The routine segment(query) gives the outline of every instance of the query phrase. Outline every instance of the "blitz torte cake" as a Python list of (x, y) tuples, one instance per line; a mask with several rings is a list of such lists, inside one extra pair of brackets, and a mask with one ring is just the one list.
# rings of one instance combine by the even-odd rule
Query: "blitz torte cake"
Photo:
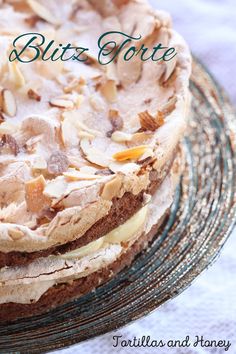
[[(60, 1), (32, 0), (27, 1), (3, 0), (0, 4), (0, 79), (1, 83), (0, 116), (0, 320), (4, 321), (40, 313), (88, 292), (112, 277), (125, 266), (129, 266), (134, 258), (152, 239), (171, 205), (182, 159), (181, 150), (181, 140), (186, 129), (189, 101), (189, 79), (191, 68), (191, 57), (187, 46), (182, 38), (173, 30), (169, 14), (154, 10), (144, 1), (134, 0), (87, 1), (83, 0)], [(136, 46), (144, 44), (150, 48), (159, 43), (166, 47), (174, 47), (178, 53), (173, 60), (166, 62), (143, 61), (138, 57), (124, 62), (122, 51), (109, 65), (101, 65), (98, 61), (98, 39), (103, 33), (111, 31), (121, 32), (133, 37), (142, 36)], [(89, 47), (89, 60), (85, 62), (73, 60), (34, 60), (27, 64), (17, 60), (9, 61), (15, 38), (24, 33), (39, 33), (59, 48), (62, 43)], [(34, 54), (34, 49), (27, 48), (22, 58), (29, 61)], [(123, 37), (113, 33), (113, 40), (119, 44)], [(46, 46), (46, 41), (40, 48), (42, 54)]]

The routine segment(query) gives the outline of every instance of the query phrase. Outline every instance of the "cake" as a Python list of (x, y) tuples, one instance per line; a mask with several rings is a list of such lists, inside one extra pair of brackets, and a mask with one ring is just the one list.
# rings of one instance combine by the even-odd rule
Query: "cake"
[[(173, 30), (170, 16), (166, 12), (154, 10), (145, 0), (61, 1), (32, 0), (6, 0), (1, 2), (0, 15), (0, 61), (1, 85), (0, 106), (0, 321), (7, 321), (38, 314), (85, 294), (113, 277), (126, 266), (130, 266), (133, 260), (153, 239), (170, 208), (184, 159), (181, 147), (181, 141), (186, 130), (190, 99), (189, 80), (191, 69), (191, 55), (183, 38)], [(112, 39), (119, 45), (121, 37), (118, 32), (134, 37), (142, 36), (135, 45), (148, 44), (150, 48), (160, 42), (166, 47), (174, 47), (178, 54), (170, 61), (143, 61), (138, 57), (128, 61), (123, 60), (122, 52), (106, 66), (98, 62), (98, 38), (105, 32), (111, 32)], [(14, 49), (13, 40), (25, 33), (41, 34), (57, 48), (69, 43), (76, 47), (89, 47), (88, 61), (66, 60), (32, 60), (36, 49), (28, 47), (21, 56), (21, 60), (9, 60)], [(40, 48), (41, 53), (45, 50), (46, 42)]]

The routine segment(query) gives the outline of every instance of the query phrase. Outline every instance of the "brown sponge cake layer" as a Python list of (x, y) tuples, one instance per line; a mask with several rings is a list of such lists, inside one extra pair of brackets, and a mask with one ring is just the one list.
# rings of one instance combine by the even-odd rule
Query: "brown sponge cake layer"
[(88, 293), (97, 287), (106, 282), (124, 268), (130, 265), (134, 259), (141, 251), (147, 247), (148, 243), (153, 239), (168, 213), (168, 211), (166, 211), (165, 215), (159, 220), (157, 224), (153, 226), (149, 233), (143, 235), (114, 262), (108, 266), (87, 276), (74, 281), (70, 283), (59, 284), (49, 289), (36, 303), (28, 304), (6, 303), (0, 305), (0, 322), (9, 322), (17, 319), (18, 318), (29, 317), (49, 311), (49, 310), (79, 297)]
[(150, 183), (148, 189), (142, 191), (137, 195), (127, 192), (120, 198), (114, 198), (109, 214), (99, 220), (80, 238), (62, 245), (51, 247), (45, 250), (28, 253), (29, 252), (12, 252), (6, 253), (0, 252), (0, 268), (6, 266), (25, 265), (40, 257), (45, 257), (52, 255), (63, 254), (85, 245), (103, 236), (126, 221), (131, 217), (142, 207), (144, 200), (144, 195), (145, 193), (153, 195), (165, 178), (173, 165), (174, 158), (167, 163), (163, 169), (161, 177), (155, 170), (150, 172)]

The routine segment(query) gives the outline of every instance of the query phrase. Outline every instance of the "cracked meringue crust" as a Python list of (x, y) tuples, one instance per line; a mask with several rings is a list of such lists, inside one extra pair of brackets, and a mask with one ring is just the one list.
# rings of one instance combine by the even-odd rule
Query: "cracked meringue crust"
[[(74, 242), (85, 235), (98, 222), (105, 219), (112, 211), (114, 201), (128, 194), (135, 199), (150, 186), (150, 173), (161, 174), (173, 155), (185, 130), (189, 103), (188, 85), (191, 68), (191, 56), (185, 42), (172, 28), (169, 15), (161, 11), (153, 11), (145, 1), (138, 0), (122, 1), (109, 0), (99, 4), (93, 1), (80, 1), (79, 6), (75, 0), (61, 2), (60, 8), (55, 1), (47, 2), (43, 0), (32, 1), (8, 0), (0, 8), (1, 61), (0, 66), (1, 78), (0, 167), (0, 239), (1, 265), (9, 264), (6, 256), (20, 251), (27, 260), (27, 254), (55, 249)], [(176, 48), (178, 54), (175, 61), (158, 63), (149, 61), (144, 63), (126, 62), (119, 60), (106, 66), (99, 65), (96, 61), (98, 50), (96, 41), (102, 33), (118, 29), (130, 35), (142, 34), (142, 40), (151, 46), (157, 43)], [(16, 36), (27, 32), (38, 32), (58, 43), (74, 42), (89, 47), (91, 59), (89, 64), (68, 61), (45, 62), (38, 60), (27, 64), (7, 61), (7, 55)], [(25, 54), (29, 59), (32, 54), (29, 50)], [(131, 20), (129, 13), (138, 14)], [(16, 258), (9, 256), (12, 262)], [(53, 19), (50, 13), (56, 14)]]

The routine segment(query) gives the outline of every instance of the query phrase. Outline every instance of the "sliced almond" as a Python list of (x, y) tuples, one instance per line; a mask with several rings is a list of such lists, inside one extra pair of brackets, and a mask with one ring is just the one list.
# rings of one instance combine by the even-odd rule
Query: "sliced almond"
[(84, 173), (80, 171), (73, 169), (71, 169), (66, 172), (63, 173), (63, 174), (67, 181), (71, 182), (72, 181), (89, 180), (95, 180), (103, 177), (100, 177), (102, 176), (92, 174)]
[(67, 109), (69, 110), (74, 108), (74, 102), (70, 100), (59, 98), (54, 98), (56, 99), (51, 99), (49, 102), (50, 106), (63, 109)]
[(44, 20), (50, 23), (55, 25), (59, 25), (60, 23), (60, 21), (45, 7), (37, 1), (35, 0), (27, 0), (27, 2), (36, 15), (37, 15)]
[(2, 97), (2, 109), (4, 113), (11, 117), (13, 117), (15, 116), (17, 111), (17, 107), (15, 98), (13, 94), (10, 90), (6, 89), (3, 89), (1, 93)]
[(33, 100), (35, 100), (39, 102), (41, 101), (41, 97), (37, 92), (32, 89), (29, 89), (27, 93), (29, 98)]
[(114, 197), (118, 195), (122, 184), (122, 181), (121, 176), (118, 175), (110, 181), (106, 183), (102, 191), (101, 196), (103, 199), (108, 200), (112, 200)]
[(124, 58), (124, 54), (122, 51), (119, 56), (117, 64), (117, 68), (118, 76), (121, 82), (122, 86), (126, 88), (127, 87), (132, 84), (137, 82), (141, 75), (142, 69), (142, 61), (137, 57), (133, 58), (129, 61), (125, 61)]
[(106, 99), (109, 103), (113, 103), (117, 101), (117, 89), (116, 82), (113, 80), (107, 80), (106, 82), (100, 85), (100, 87), (99, 87), (102, 94)]
[(11, 237), (13, 241), (17, 241), (21, 239), (24, 235), (23, 231), (22, 231), (18, 229), (14, 229), (12, 228), (8, 230), (8, 235)]
[(25, 183), (25, 197), (27, 205), (28, 210), (32, 212), (38, 212), (45, 208), (46, 206), (50, 205), (50, 199), (46, 197), (43, 193), (44, 189), (46, 185), (46, 181), (42, 175), (40, 175), (40, 176)]
[(82, 139), (80, 143), (80, 146), (85, 158), (90, 162), (97, 165), (102, 167), (106, 167), (108, 166), (110, 161), (106, 158), (105, 154), (99, 151), (99, 150), (92, 147), (89, 140), (87, 139)]
[(158, 111), (157, 117), (153, 117), (148, 111), (143, 112), (139, 113), (139, 118), (141, 127), (143, 131), (154, 131), (164, 124), (164, 119), (161, 113), (159, 112)]
[(10, 79), (14, 84), (16, 88), (20, 88), (24, 86), (25, 84), (25, 79), (23, 75), (15, 61), (13, 62), (9, 62), (9, 71)]
[(115, 160), (120, 162), (128, 160), (136, 160), (141, 157), (144, 153), (149, 147), (148, 145), (140, 145), (142, 146), (138, 146), (125, 150), (119, 152), (114, 154), (113, 157)]
[(109, 111), (109, 119), (112, 125), (112, 130), (107, 133), (107, 136), (110, 138), (114, 131), (120, 130), (122, 129), (124, 124), (122, 119), (118, 111), (113, 109), (112, 109), (110, 110)]
[(69, 162), (68, 158), (63, 152), (59, 151), (55, 151), (50, 157), (47, 164), (47, 168), (49, 173), (55, 175), (59, 175), (66, 171), (67, 170), (69, 166)]
[(141, 163), (147, 159), (154, 157), (154, 153), (152, 148), (148, 148), (143, 154), (140, 158), (138, 162), (138, 163), (142, 162)]
[(15, 139), (15, 138), (8, 134), (4, 134), (1, 139), (0, 142), (0, 152), (3, 153), (13, 153), (16, 157), (20, 150), (18, 145)]
[(111, 140), (118, 143), (127, 142), (131, 141), (133, 136), (132, 134), (127, 133), (119, 131), (115, 131), (111, 136)]
[(176, 67), (177, 63), (177, 56), (174, 57), (174, 58), (169, 61), (166, 61), (161, 64), (166, 66), (163, 74), (162, 75), (160, 79), (160, 83), (163, 84), (167, 82), (173, 73)]

